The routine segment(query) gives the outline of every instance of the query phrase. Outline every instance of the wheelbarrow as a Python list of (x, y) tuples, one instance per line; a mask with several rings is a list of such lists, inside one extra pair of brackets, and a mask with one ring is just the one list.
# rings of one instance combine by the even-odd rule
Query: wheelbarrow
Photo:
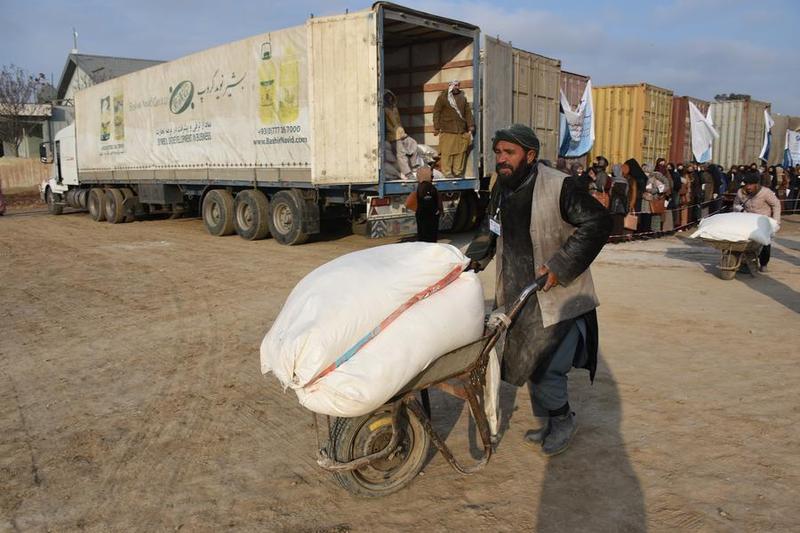
[[(490, 353), (502, 335), (511, 325), (531, 295), (544, 286), (547, 276), (542, 276), (524, 289), (505, 314), (495, 311), (487, 321), (483, 335), (479, 340), (447, 353), (438, 358), (379, 409), (367, 415), (351, 418), (327, 418), (328, 440), (320, 447), (320, 427), (318, 415), (313, 414), (318, 446), (317, 462), (320, 467), (332, 472), (337, 483), (354, 495), (365, 497), (380, 497), (396, 492), (409, 484), (419, 473), (427, 461), (431, 442), (454, 469), (462, 474), (472, 474), (483, 468), (491, 458), (493, 446), (489, 423), (484, 408), (484, 390)], [(458, 460), (432, 425), (428, 391), (432, 388), (436, 388), (467, 402), (479, 433), (483, 449), (481, 457), (470, 464), (465, 464)]]
[(730, 280), (734, 278), (736, 273), (744, 263), (747, 267), (752, 277), (756, 277), (758, 270), (758, 257), (762, 247), (760, 243), (751, 240), (741, 241), (711, 240), (713, 239), (701, 238), (705, 243), (721, 251), (721, 256), (719, 266), (719, 277), (724, 280)]

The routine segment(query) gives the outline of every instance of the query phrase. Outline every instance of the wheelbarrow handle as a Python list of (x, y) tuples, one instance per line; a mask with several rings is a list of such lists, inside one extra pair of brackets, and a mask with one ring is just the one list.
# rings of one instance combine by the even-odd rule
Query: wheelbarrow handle
[(523, 290), (515, 301), (507, 315), (510, 320), (513, 321), (532, 294), (544, 288), (547, 282), (548, 274), (544, 274), (526, 287)]

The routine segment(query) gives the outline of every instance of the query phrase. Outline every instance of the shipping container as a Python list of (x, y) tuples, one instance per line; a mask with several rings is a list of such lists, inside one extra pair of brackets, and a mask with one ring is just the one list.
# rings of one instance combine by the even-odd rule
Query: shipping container
[[(491, 138), (496, 130), (517, 123), (528, 125), (534, 130), (540, 142), (540, 158), (555, 161), (558, 153), (558, 146), (560, 95), (560, 61), (515, 48), (508, 43), (486, 36), (484, 50), (484, 114), (485, 122), (483, 135), (486, 146), (491, 146)], [(494, 154), (487, 149), (484, 155), (484, 173), (490, 173), (494, 168)]]
[(593, 88), (596, 139), (590, 155), (591, 160), (602, 154), (612, 163), (620, 163), (630, 158), (635, 158), (641, 163), (653, 165), (657, 158), (667, 158), (670, 146), (673, 92), (669, 90), (645, 83), (631, 85), (618, 85)]
[(553, 161), (557, 158), (559, 145), (560, 103), (560, 60), (548, 58), (540, 55), (515, 48), (513, 53), (514, 71), (514, 95), (513, 122), (525, 124), (533, 128), (540, 142), (540, 159), (547, 159)]
[[(78, 154), (82, 177), (101, 177), (113, 170), (119, 178), (150, 179), (153, 171), (167, 170), (179, 179), (192, 179), (197, 172), (184, 172), (184, 168), (205, 168), (222, 181), (237, 181), (244, 175), (248, 181), (304, 181), (314, 185), (377, 184), (381, 181), (382, 102), (380, 90), (391, 90), (398, 96), (398, 105), (406, 129), (418, 142), (438, 146), (432, 124), (433, 105), (450, 80), (459, 79), (467, 101), (474, 102), (473, 79), (476, 72), (478, 28), (471, 26), (456, 27), (421, 19), (415, 22), (413, 14), (378, 8), (361, 12), (310, 19), (306, 25), (258, 35), (135, 72), (85, 89), (76, 95)], [(467, 166), (467, 177), (476, 178), (477, 167)]]
[(713, 122), (719, 134), (719, 138), (714, 141), (712, 155), (712, 160), (726, 169), (733, 165), (748, 164), (759, 161), (759, 156), (763, 144), (765, 127), (764, 110), (770, 110), (771, 104), (764, 102), (753, 100), (748, 96), (735, 99), (718, 99), (711, 103), (712, 115)]
[(785, 147), (785, 136), (787, 130), (791, 130), (796, 131), (800, 130), (800, 117), (776, 114), (772, 116), (775, 123), (772, 129), (772, 146), (770, 152), (768, 161), (769, 165), (782, 165)]
[[(590, 78), (587, 76), (562, 70), (560, 78), (560, 87), (574, 111), (580, 103), (585, 89)], [(579, 164), (586, 168), (587, 160), (587, 155), (575, 158), (565, 158), (568, 168), (574, 164)], [(562, 137), (559, 134), (559, 139)]]
[(689, 102), (693, 102), (704, 116), (707, 113), (710, 103), (706, 101), (691, 97), (684, 96), (673, 98), (672, 119), (672, 129), (670, 153), (668, 160), (674, 163), (685, 163), (694, 160), (691, 145), (691, 130), (690, 123)]

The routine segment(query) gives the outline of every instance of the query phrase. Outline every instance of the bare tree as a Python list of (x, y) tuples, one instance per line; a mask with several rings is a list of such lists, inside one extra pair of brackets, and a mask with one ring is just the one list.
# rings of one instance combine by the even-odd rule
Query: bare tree
[(17, 156), (19, 147), (24, 137), (26, 127), (31, 121), (25, 117), (31, 115), (31, 106), (34, 102), (38, 90), (46, 81), (44, 74), (32, 75), (12, 64), (8, 66), (3, 66), (0, 72), (0, 141), (9, 142), (13, 147)]

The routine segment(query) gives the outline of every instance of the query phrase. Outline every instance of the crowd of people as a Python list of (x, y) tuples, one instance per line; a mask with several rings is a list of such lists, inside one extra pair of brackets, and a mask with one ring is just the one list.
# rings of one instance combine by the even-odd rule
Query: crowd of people
[(588, 169), (576, 163), (569, 166), (565, 160), (559, 159), (556, 167), (571, 175), (611, 212), (614, 224), (611, 236), (652, 235), (665, 231), (685, 229), (701, 219), (733, 205), (736, 196), (746, 183), (757, 184), (759, 189), (770, 190), (781, 204), (783, 213), (800, 213), (800, 165), (784, 169), (780, 166), (760, 167), (756, 164), (732, 166), (726, 173), (721, 166), (711, 163), (671, 163), (660, 157), (652, 169), (633, 158), (612, 167), (604, 156), (597, 156)]

